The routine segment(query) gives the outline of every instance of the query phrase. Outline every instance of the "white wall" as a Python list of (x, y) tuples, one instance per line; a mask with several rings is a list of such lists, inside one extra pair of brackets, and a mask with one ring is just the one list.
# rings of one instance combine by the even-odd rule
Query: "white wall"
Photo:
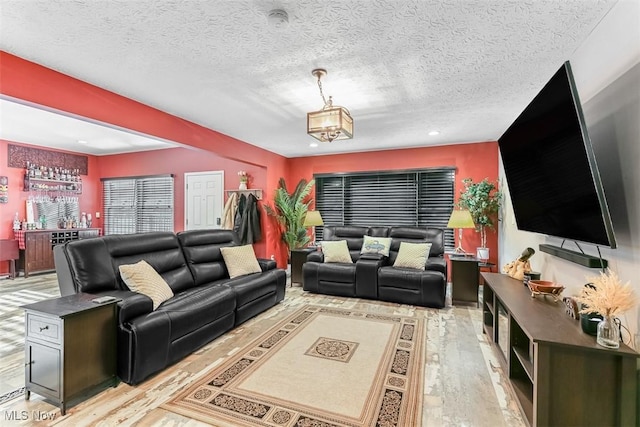
[[(578, 91), (582, 102), (588, 129), (595, 153), (611, 213), (618, 245), (617, 249), (601, 248), (603, 258), (608, 259), (610, 268), (616, 272), (624, 282), (630, 281), (640, 298), (640, 0), (620, 0), (570, 58)], [(531, 247), (537, 251), (531, 260), (533, 270), (542, 272), (542, 278), (560, 283), (566, 287), (563, 295), (576, 295), (587, 281), (587, 277), (598, 275), (600, 270), (583, 267), (539, 251), (538, 245), (546, 242), (560, 247), (561, 239), (517, 230), (503, 170), (500, 162), (500, 179), (505, 195), (505, 199), (499, 233), (499, 266), (517, 258), (524, 248)], [(623, 324), (630, 329), (633, 337), (640, 331), (640, 305), (621, 317)], [(592, 255), (598, 255), (596, 246), (582, 244), (583, 250)], [(565, 248), (578, 250), (572, 242), (566, 242)], [(640, 350), (640, 338), (636, 338), (636, 350)]]

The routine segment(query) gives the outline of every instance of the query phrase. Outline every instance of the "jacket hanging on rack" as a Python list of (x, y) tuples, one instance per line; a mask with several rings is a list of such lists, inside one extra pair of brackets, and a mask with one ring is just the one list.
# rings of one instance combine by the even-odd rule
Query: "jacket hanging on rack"
[(238, 199), (238, 201), (235, 212), (234, 217), (234, 222), (233, 229), (240, 237), (240, 227), (242, 222), (242, 218), (245, 207), (247, 203), (247, 198), (243, 193)]
[(238, 207), (238, 212), (243, 212), (242, 213), (241, 218), (241, 222), (238, 233), (242, 244), (252, 244), (262, 239), (261, 232), (260, 215), (258, 207), (258, 201), (254, 194), (250, 194), (246, 199), (246, 202), (242, 210), (240, 210), (240, 204), (242, 204), (242, 200), (245, 196), (241, 195), (241, 201)]
[(223, 215), (222, 228), (231, 230), (234, 229), (235, 221), (235, 217), (237, 209), (238, 201), (238, 194), (234, 192), (230, 194), (227, 201), (224, 206)]

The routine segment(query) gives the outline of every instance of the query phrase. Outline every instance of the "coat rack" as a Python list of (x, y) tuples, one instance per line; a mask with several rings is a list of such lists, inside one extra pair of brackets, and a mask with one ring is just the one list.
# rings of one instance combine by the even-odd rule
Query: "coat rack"
[(237, 190), (233, 189), (235, 190), (225, 190), (228, 198), (232, 193), (236, 193), (239, 196), (244, 194), (245, 195), (253, 194), (256, 198), (258, 200), (262, 200), (262, 189), (253, 189), (241, 190)]

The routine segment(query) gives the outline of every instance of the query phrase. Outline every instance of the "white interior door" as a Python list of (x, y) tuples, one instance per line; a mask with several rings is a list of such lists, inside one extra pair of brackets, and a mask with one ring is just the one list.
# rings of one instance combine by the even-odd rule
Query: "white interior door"
[(185, 173), (185, 230), (204, 229), (221, 228), (221, 220), (224, 204), (224, 191), (223, 187), (224, 179), (224, 171), (212, 171), (208, 172)]

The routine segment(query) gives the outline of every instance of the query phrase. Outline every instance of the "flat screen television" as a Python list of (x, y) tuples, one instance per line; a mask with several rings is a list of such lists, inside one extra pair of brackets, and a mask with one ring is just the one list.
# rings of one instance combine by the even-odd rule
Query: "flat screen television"
[(501, 156), (518, 229), (555, 236), (560, 238), (616, 248), (616, 244), (610, 215), (596, 162), (570, 65), (567, 60), (563, 65), (498, 140)]

